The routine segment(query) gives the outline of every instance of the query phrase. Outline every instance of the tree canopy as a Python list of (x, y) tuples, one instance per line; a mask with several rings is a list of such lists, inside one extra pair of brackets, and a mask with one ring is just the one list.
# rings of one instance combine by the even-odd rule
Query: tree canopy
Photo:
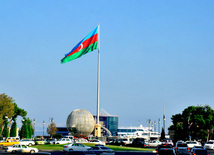
[(171, 129), (175, 130), (175, 140), (182, 140), (193, 139), (207, 141), (211, 138), (213, 132), (214, 126), (214, 111), (210, 106), (206, 105), (204, 106), (190, 106), (183, 110), (184, 111), (180, 114), (176, 114), (171, 117), (173, 124), (169, 129)]
[(56, 135), (57, 127), (56, 129), (56, 124), (53, 122), (52, 121), (50, 125), (49, 123), (47, 130), (47, 133), (50, 134), (50, 135), (52, 138), (55, 133)]
[(5, 119), (9, 118), (13, 118), (12, 117), (14, 114), (14, 101), (12, 97), (10, 97), (7, 95), (3, 93), (4, 94), (0, 94), (0, 126), (2, 126)]
[[(11, 135), (13, 136), (16, 135), (16, 130), (17, 128), (16, 119), (19, 115), (20, 116), (24, 118), (27, 114), (27, 112), (23, 109), (18, 107), (16, 103), (15, 103), (13, 98), (9, 96), (4, 93), (2, 94), (0, 94), (0, 136), (2, 139), (2, 136), (7, 137)], [(13, 120), (13, 126), (11, 127), (11, 124)], [(10, 130), (12, 133), (10, 135)], [(11, 130), (8, 129), (10, 128), (12, 129)], [(9, 123), (8, 121), (9, 118)]]

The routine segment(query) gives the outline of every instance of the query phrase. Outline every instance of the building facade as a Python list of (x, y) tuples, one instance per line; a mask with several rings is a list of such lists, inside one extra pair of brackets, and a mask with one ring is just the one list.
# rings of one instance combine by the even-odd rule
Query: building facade
[[(101, 125), (102, 132), (101, 130), (101, 132), (102, 136), (117, 136), (118, 124), (118, 116), (116, 115), (111, 115), (104, 110), (102, 108), (99, 115), (99, 122)], [(63, 136), (65, 135), (69, 135), (69, 133), (66, 127), (57, 127), (58, 131), (55, 133), (62, 134)], [(93, 116), (96, 124), (97, 120), (97, 116), (95, 115), (94, 115)]]

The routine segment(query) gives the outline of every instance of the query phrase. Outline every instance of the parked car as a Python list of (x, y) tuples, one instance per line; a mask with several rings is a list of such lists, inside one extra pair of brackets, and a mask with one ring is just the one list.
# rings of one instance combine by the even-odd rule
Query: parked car
[(93, 140), (89, 140), (88, 143), (100, 144), (101, 145), (106, 145), (106, 143), (100, 140), (96, 139), (91, 139)]
[(18, 137), (7, 137), (7, 140), (14, 139), (19, 141), (21, 139)]
[(14, 146), (9, 146), (6, 148), (6, 152), (17, 153), (34, 153), (38, 152), (38, 149), (37, 148), (29, 147), (25, 145), (17, 144), (12, 145)]
[(97, 154), (102, 155), (115, 155), (115, 151), (109, 148), (102, 145), (98, 146), (91, 147), (87, 152), (86, 150), (85, 155), (99, 155)]
[(54, 138), (52, 139), (48, 139), (47, 143), (49, 144), (53, 144), (58, 140)]
[(19, 144), (19, 141), (15, 139), (9, 139), (3, 142), (0, 142), (0, 147), (2, 148), (6, 146), (11, 146), (15, 144)]
[(110, 142), (107, 142), (106, 145), (112, 145), (121, 146), (125, 146), (126, 144), (127, 143), (123, 142), (124, 141), (120, 139), (116, 139)]
[(209, 141), (205, 143), (204, 148), (206, 149), (210, 149), (214, 150), (214, 141), (213, 140), (209, 140)]
[(72, 142), (74, 141), (69, 138), (62, 138), (57, 141), (54, 141), (53, 144), (63, 144), (74, 143)]
[(69, 135), (62, 137), (65, 138), (69, 138), (73, 140), (74, 138), (74, 136), (70, 136)]
[(158, 152), (159, 155), (176, 155), (175, 150), (172, 148), (160, 148)]
[(196, 148), (197, 149), (193, 149), (191, 152), (192, 155), (209, 155), (207, 150), (206, 149)]
[(176, 154), (188, 154), (186, 155), (190, 154), (190, 150), (187, 144), (188, 143), (182, 142), (184, 143), (176, 143), (176, 145), (175, 150)]
[(148, 146), (148, 144), (146, 142), (142, 141), (133, 141), (132, 144), (131, 144), (128, 146), (135, 147), (139, 147), (143, 148)]
[(133, 142), (129, 139), (131, 138), (122, 138), (119, 140), (121, 140), (126, 144), (124, 145), (130, 144)]
[(127, 146), (136, 147), (147, 147), (148, 145), (144, 140), (144, 138), (135, 138), (137, 139), (133, 139), (132, 144), (131, 144)]
[(74, 139), (74, 142), (77, 143), (88, 143), (88, 140), (83, 138), (78, 138), (80, 139)]
[(174, 146), (174, 144), (172, 140), (170, 139), (165, 139), (161, 142), (167, 144), (172, 144), (170, 145)]
[(191, 149), (195, 146), (201, 146), (201, 143), (200, 143), (196, 141), (186, 141), (187, 144), (190, 149)]
[(30, 146), (35, 145), (35, 144), (34, 140), (28, 139), (23, 139), (19, 141), (19, 144), (24, 145)]
[(157, 147), (157, 146), (162, 144), (162, 142), (154, 140), (153, 141), (149, 141), (148, 143), (148, 147), (158, 148)]
[(48, 143), (47, 142), (45, 139), (39, 139), (41, 140), (36, 140), (35, 143), (39, 145), (43, 145)]
[(68, 144), (63, 146), (63, 151), (67, 152), (72, 151), (86, 151), (92, 147), (90, 147), (86, 146), (80, 143), (74, 143), (72, 144)]

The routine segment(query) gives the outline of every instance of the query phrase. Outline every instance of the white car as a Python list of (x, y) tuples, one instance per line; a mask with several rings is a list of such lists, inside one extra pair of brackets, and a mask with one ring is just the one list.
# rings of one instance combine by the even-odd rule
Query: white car
[(19, 141), (19, 144), (24, 145), (30, 146), (35, 145), (35, 144), (34, 140), (28, 139), (23, 139)]
[(63, 146), (63, 151), (67, 152), (72, 151), (86, 151), (92, 147), (90, 147), (86, 146), (80, 143), (75, 143), (73, 144), (68, 144)]
[(96, 139), (91, 139), (93, 140), (88, 141), (88, 143), (92, 143), (102, 145), (106, 145), (106, 143), (100, 140)]
[(162, 142), (154, 140), (152, 142), (151, 140), (148, 144), (148, 147), (157, 147), (157, 146), (162, 144)]
[(208, 149), (206, 150), (210, 149), (214, 150), (214, 140), (209, 140), (206, 144), (205, 142), (204, 149)]
[(187, 144), (190, 149), (191, 149), (195, 146), (201, 146), (201, 143), (200, 143), (196, 141), (186, 141)]
[(74, 141), (69, 138), (62, 138), (57, 141), (54, 141), (53, 144), (63, 144), (74, 143), (72, 142)]
[(9, 146), (6, 148), (6, 152), (17, 153), (37, 153), (38, 151), (38, 149), (36, 148), (29, 147), (25, 145), (17, 144), (13, 144), (15, 145)]

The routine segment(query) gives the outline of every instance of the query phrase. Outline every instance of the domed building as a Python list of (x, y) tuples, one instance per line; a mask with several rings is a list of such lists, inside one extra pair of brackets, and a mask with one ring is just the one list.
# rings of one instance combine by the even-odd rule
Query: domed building
[(70, 133), (72, 135), (79, 138), (86, 137), (90, 135), (93, 131), (94, 129), (95, 121), (92, 114), (88, 111), (83, 109), (77, 109), (73, 111), (68, 115), (66, 123), (67, 129)]

